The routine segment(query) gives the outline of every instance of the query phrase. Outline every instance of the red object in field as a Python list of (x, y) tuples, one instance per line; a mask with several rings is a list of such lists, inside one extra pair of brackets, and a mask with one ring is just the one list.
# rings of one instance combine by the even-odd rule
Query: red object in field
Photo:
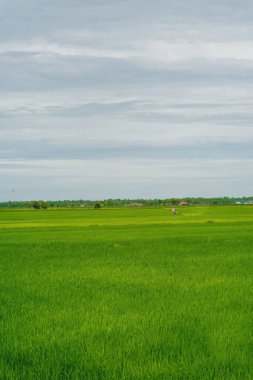
[(186, 206), (191, 205), (187, 202), (180, 202), (179, 205)]

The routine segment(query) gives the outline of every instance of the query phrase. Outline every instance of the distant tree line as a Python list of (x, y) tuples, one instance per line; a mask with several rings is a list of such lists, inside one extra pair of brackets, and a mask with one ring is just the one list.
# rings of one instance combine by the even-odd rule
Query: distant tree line
[(91, 201), (92, 200), (68, 200), (46, 201), (48, 202), (40, 201), (18, 201), (0, 202), (0, 208), (33, 208), (37, 209), (56, 208), (70, 208), (81, 207), (86, 208), (115, 207), (119, 207), (137, 204), (141, 204), (146, 207), (158, 206), (175, 206), (182, 202), (187, 202), (191, 205), (226, 205), (233, 204), (237, 202), (245, 203), (253, 200), (253, 197), (243, 197), (239, 199), (234, 197), (215, 197), (211, 198), (195, 197), (188, 197), (184, 198), (178, 198), (156, 199), (111, 199)]

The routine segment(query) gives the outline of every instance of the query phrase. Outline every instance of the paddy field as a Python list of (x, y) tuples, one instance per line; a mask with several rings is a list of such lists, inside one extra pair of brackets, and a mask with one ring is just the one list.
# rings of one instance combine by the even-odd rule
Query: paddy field
[(53, 380), (60, 379), (86, 380), (238, 379), (253, 379), (253, 206), (226, 206), (221, 207), (193, 207), (179, 208), (177, 217), (173, 217), (170, 208), (63, 209), (33, 210), (0, 210), (1, 308), (0, 312), (1, 354), (0, 380)]

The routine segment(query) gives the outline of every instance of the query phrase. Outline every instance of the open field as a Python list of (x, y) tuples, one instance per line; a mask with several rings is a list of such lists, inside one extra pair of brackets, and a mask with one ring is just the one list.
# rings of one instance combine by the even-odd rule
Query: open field
[(223, 207), (198, 207), (180, 208), (178, 217), (172, 217), (170, 210), (165, 208), (44, 210), (0, 210), (1, 300), (1, 379), (30, 380), (87, 379), (91, 380), (206, 379), (253, 379), (253, 206), (227, 206)]

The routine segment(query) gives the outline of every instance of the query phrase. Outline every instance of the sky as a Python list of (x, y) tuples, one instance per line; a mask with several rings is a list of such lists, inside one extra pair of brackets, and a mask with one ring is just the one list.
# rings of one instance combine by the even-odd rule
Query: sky
[(253, 0), (49, 0), (0, 0), (0, 201), (42, 199), (165, 198), (191, 196), (251, 196), (253, 192)]

